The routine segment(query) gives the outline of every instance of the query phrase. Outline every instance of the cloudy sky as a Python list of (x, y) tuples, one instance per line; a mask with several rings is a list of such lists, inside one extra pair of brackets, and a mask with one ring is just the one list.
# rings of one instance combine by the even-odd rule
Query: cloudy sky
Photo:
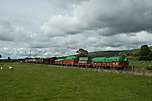
[(0, 54), (5, 58), (9, 56), (13, 58), (26, 57), (30, 55), (35, 56), (42, 56), (46, 57), (51, 56), (65, 55), (74, 54), (77, 49), (82, 48), (89, 50), (87, 51), (106, 50), (121, 50), (128, 49), (137, 48), (144, 44), (152, 45), (152, 0), (0, 0)]

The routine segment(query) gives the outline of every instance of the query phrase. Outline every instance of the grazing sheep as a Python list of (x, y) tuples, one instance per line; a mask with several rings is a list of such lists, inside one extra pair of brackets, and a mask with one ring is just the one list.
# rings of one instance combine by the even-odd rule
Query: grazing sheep
[(3, 67), (0, 67), (1, 70), (3, 70)]
[(9, 66), (9, 69), (15, 69), (13, 67)]

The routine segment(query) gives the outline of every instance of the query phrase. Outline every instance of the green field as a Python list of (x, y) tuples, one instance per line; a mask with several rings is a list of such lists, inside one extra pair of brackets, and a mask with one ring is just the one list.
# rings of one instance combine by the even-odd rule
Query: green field
[(152, 71), (152, 61), (141, 61), (134, 59), (129, 59), (129, 65), (132, 66), (133, 66), (138, 69), (144, 68), (147, 69), (149, 67)]
[(49, 66), (45, 65), (37, 65), (17, 64), (9, 64), (14, 66), (16, 68), (13, 70), (8, 70), (6, 67), (4, 70), (0, 70), (0, 101), (152, 101), (152, 77), (136, 76), (124, 74), (117, 74), (98, 72), (88, 71), (80, 69), (57, 68), (53, 68)]

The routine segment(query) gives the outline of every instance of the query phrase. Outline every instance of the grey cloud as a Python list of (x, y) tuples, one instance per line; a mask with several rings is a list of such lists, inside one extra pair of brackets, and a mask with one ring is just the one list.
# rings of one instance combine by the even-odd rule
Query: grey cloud
[[(109, 34), (125, 33), (132, 32), (138, 32), (143, 30), (147, 30), (151, 29), (152, 25), (150, 22), (152, 21), (152, 17), (151, 19), (152, 13), (152, 4), (151, 0), (126, 0), (128, 1), (122, 0), (114, 0), (116, 1), (108, 0), (91, 0), (90, 3), (88, 1), (88, 5), (92, 6), (92, 10), (89, 10), (89, 12), (87, 12), (81, 15), (82, 16), (81, 18), (86, 16), (87, 15), (93, 15), (89, 18), (83, 19), (90, 24), (88, 25), (94, 26), (97, 28), (101, 29), (102, 28), (109, 28)], [(86, 10), (86, 8), (84, 7), (82, 7), (81, 11), (82, 10)], [(83, 5), (85, 6), (85, 4)]]
[(0, 40), (7, 41), (24, 41), (28, 38), (29, 40), (30, 36), (30, 32), (26, 31), (25, 30), (23, 26), (20, 25), (22, 24), (18, 24), (18, 23), (13, 21), (9, 19), (5, 19), (4, 21), (4, 19), (0, 19)]
[(43, 30), (47, 32), (47, 30), (49, 34), (57, 33), (58, 34), (74, 34), (82, 32), (89, 29), (98, 30), (104, 30), (99, 34), (107, 35), (111, 35), (120, 33), (124, 33), (137, 32), (144, 30), (148, 31), (151, 30), (152, 26), (151, 22), (152, 20), (152, 4), (151, 0), (125, 0), (114, 0), (116, 1), (110, 0), (89, 0), (89, 1), (81, 3), (82, 4), (78, 5), (74, 8), (73, 15), (68, 16), (62, 15), (58, 15), (49, 19), (48, 22), (44, 23), (43, 28)]
[(8, 22), (4, 21), (0, 21), (0, 40), (7, 41), (13, 41), (14, 39), (13, 35), (12, 34), (14, 31), (13, 25), (12, 27), (11, 24)]

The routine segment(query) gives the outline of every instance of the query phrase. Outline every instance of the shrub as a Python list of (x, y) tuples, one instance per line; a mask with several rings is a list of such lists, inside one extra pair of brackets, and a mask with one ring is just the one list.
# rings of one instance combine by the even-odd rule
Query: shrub
[(148, 70), (152, 70), (152, 65), (149, 65), (145, 68)]

